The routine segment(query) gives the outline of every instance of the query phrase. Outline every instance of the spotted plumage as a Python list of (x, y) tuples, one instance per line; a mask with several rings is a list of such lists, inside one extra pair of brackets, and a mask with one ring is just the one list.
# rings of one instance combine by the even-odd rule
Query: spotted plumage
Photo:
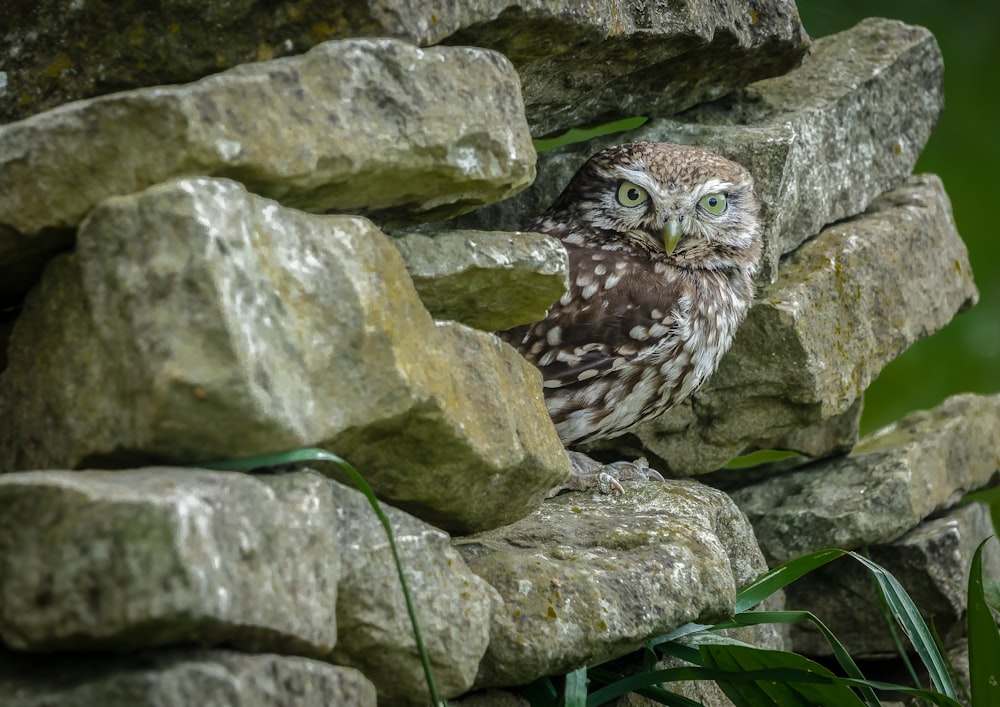
[(759, 266), (761, 242), (752, 178), (742, 166), (700, 148), (663, 143), (633, 143), (605, 149), (589, 159), (550, 208), (525, 228), (560, 238), (569, 256), (570, 288), (541, 321), (499, 333), (542, 372), (547, 408), (563, 442), (569, 445), (618, 436), (659, 415), (695, 391), (709, 377), (728, 348), (754, 297), (753, 277)]

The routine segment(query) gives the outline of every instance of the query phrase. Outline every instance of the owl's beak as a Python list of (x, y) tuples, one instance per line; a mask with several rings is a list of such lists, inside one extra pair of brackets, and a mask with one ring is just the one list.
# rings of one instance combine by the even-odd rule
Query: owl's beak
[(681, 227), (679, 222), (676, 218), (672, 218), (667, 221), (662, 230), (663, 239), (667, 255), (671, 255), (680, 240), (681, 234)]

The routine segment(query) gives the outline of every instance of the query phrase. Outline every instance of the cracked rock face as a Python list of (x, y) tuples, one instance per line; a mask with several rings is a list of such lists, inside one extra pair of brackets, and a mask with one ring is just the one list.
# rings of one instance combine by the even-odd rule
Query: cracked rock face
[(954, 396), (932, 410), (913, 413), (861, 441), (850, 456), (818, 462), (734, 492), (732, 497), (753, 523), (762, 549), (770, 564), (780, 563), (811, 551), (829, 547), (850, 549), (893, 541), (932, 514), (950, 508), (967, 493), (990, 484), (1000, 475), (1000, 395), (982, 396), (967, 394)]
[(36, 657), (0, 651), (0, 693), (9, 707), (37, 707), (57, 704), (61, 707), (93, 707), (97, 705), (156, 705), (160, 707), (188, 707), (195, 704), (234, 707), (323, 707), (334, 704), (355, 707), (373, 707), (377, 704), (375, 690), (371, 683), (357, 670), (305, 658), (272, 654), (250, 654), (227, 650), (187, 650), (172, 649), (112, 655), (73, 654), (69, 657), (53, 656), (40, 665)]
[(516, 193), (533, 180), (535, 156), (525, 120), (517, 75), (508, 60), (496, 52), (470, 47), (418, 48), (394, 39), (330, 41), (301, 56), (240, 66), (190, 84), (140, 89), (69, 104), (0, 128), (0, 283), (0, 295), (13, 295), (32, 282), (45, 258), (72, 243), (71, 231), (96, 204), (111, 196), (133, 193), (170, 178), (203, 175), (235, 178), (255, 192), (302, 210), (359, 213), (399, 222), (454, 215)]
[(493, 624), (490, 645), (480, 667), (477, 686), (522, 684), (540, 676), (559, 673), (628, 653), (645, 641), (690, 621), (709, 621), (730, 615), (736, 590), (765, 569), (748, 522), (725, 494), (692, 481), (682, 480), (632, 485), (623, 497), (568, 493), (547, 501), (535, 513), (517, 523), (455, 541), (470, 568), (498, 590), (504, 603)]
[(102, 203), (81, 227), (76, 253), (56, 259), (28, 301), (11, 342), (9, 367), (0, 380), (0, 412), (9, 423), (0, 430), (0, 468), (7, 470), (41, 468), (122, 467), (152, 460), (196, 462), (320, 445), (349, 459), (383, 497), (443, 527), (461, 532), (497, 526), (525, 515), (568, 473), (569, 463), (544, 407), (538, 371), (492, 335), (452, 323), (435, 323), (423, 307), (395, 248), (371, 222), (357, 217), (318, 216), (280, 207), (228, 180), (194, 179), (173, 182)]

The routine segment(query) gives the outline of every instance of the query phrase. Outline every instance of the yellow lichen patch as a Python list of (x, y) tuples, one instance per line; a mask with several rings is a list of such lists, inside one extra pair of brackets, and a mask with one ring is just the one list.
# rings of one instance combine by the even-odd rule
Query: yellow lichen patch
[[(44, 76), (48, 78), (58, 78), (65, 71), (72, 67), (73, 62), (69, 55), (64, 52), (56, 56), (44, 72)], [(22, 104), (24, 102), (22, 94)]]

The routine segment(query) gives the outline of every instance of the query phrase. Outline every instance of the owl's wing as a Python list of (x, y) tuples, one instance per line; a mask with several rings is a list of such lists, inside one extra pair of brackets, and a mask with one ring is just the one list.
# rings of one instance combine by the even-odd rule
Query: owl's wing
[(687, 284), (675, 271), (657, 274), (648, 262), (641, 262), (634, 256), (614, 251), (595, 251), (567, 245), (574, 279), (566, 295), (551, 307), (545, 320), (503, 332), (502, 336), (541, 370), (546, 388), (561, 388), (588, 384), (654, 353), (666, 357), (683, 342), (689, 329), (691, 299)]

